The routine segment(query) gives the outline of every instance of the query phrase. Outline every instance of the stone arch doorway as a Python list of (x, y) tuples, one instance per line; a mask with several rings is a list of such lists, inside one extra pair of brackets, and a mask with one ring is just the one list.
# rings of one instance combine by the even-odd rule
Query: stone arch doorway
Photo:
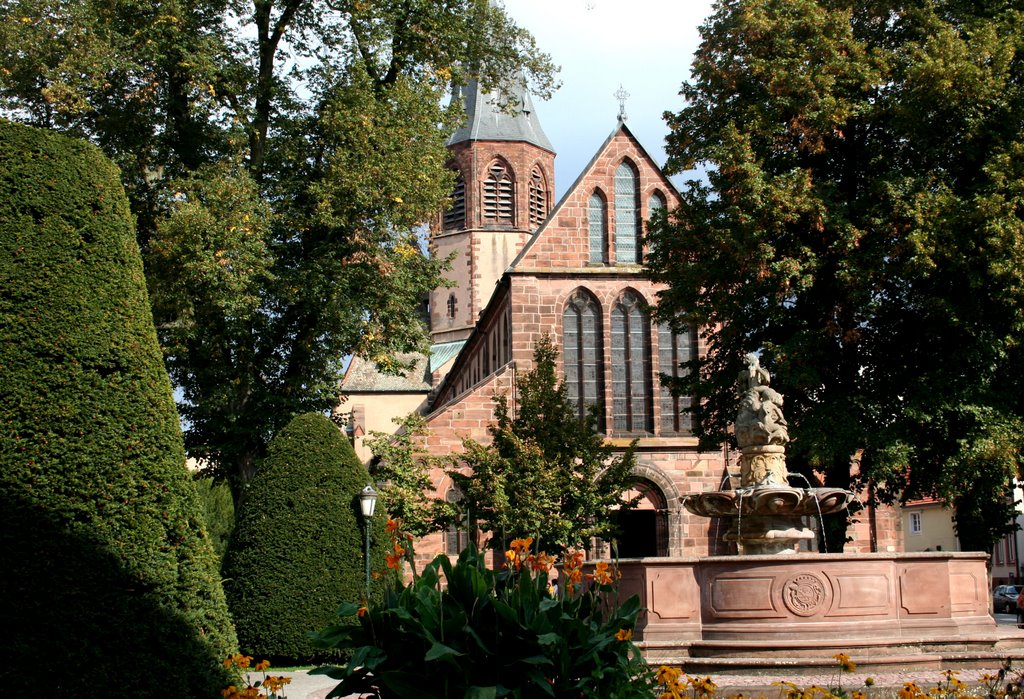
[(640, 500), (636, 508), (622, 511), (618, 514), (620, 531), (618, 554), (620, 558), (631, 558), (661, 556), (669, 556), (669, 515), (667, 499), (661, 489), (653, 482), (645, 478), (639, 478), (632, 489), (623, 494), (625, 499), (631, 499), (639, 494)]

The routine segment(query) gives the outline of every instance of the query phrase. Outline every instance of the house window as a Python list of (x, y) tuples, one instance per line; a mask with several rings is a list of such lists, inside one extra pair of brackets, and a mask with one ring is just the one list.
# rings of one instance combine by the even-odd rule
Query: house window
[(529, 187), (529, 216), (531, 229), (535, 229), (539, 227), (545, 219), (547, 214), (546, 193), (543, 176), (539, 168), (534, 168), (531, 177)]
[(636, 172), (628, 162), (622, 162), (617, 169), (615, 176), (615, 242), (617, 263), (634, 264), (641, 262), (641, 249), (638, 239), (638, 178)]
[(588, 208), (589, 230), (589, 261), (596, 264), (607, 263), (608, 240), (607, 207), (604, 197), (596, 191), (590, 196)]
[(465, 226), (465, 209), (466, 203), (465, 196), (466, 192), (465, 187), (465, 181), (461, 172), (458, 172), (452, 196), (452, 200), (450, 208), (445, 212), (443, 220), (443, 230), (459, 229)]
[[(592, 405), (600, 405), (604, 392), (601, 332), (601, 315), (596, 301), (587, 293), (578, 290), (570, 299), (566, 305), (563, 315), (563, 360), (567, 395), (582, 420)], [(603, 411), (598, 410), (598, 430), (604, 432)]]
[(923, 530), (922, 523), (922, 516), (920, 512), (911, 512), (909, 515), (909, 527), (911, 535), (921, 535)]
[[(445, 532), (445, 553), (449, 555), (457, 555), (469, 544), (469, 533), (468, 520), (464, 515), (457, 524), (452, 524), (448, 526)], [(462, 500), (462, 494), (457, 488), (451, 488), (447, 492), (445, 498), (447, 503), (455, 504)]]
[(488, 168), (488, 175), (483, 184), (483, 219), (485, 224), (512, 224), (514, 220), (514, 199), (513, 194), (514, 186), (512, 178), (507, 167), (503, 163), (496, 161)]
[[(697, 340), (695, 328), (689, 327), (679, 333), (674, 332), (667, 323), (660, 323), (658, 327), (658, 345), (660, 372), (664, 376), (675, 378), (684, 376), (689, 372), (680, 365), (696, 357)], [(668, 386), (662, 385), (660, 391), (661, 433), (692, 432), (692, 415), (685, 410), (692, 404), (689, 396), (674, 396)]]
[(455, 295), (451, 294), (448, 299), (447, 303), (447, 307), (448, 317), (453, 320), (456, 316), (457, 310), (457, 300)]
[(611, 318), (611, 346), (613, 413), (613, 429), (619, 433), (651, 433), (653, 426), (651, 404), (650, 326), (643, 299), (635, 292), (627, 291), (613, 307)]

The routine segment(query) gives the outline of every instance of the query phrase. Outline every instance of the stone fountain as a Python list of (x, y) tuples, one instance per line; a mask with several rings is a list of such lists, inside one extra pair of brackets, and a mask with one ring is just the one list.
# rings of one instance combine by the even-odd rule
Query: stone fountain
[(845, 509), (853, 497), (851, 491), (835, 488), (791, 487), (785, 459), (785, 444), (789, 441), (788, 426), (782, 412), (783, 396), (770, 387), (770, 374), (761, 366), (755, 353), (744, 357), (745, 366), (737, 381), (741, 400), (735, 427), (736, 440), (740, 451), (740, 487), (735, 490), (701, 493), (687, 497), (683, 503), (687, 510), (700, 516), (729, 518), (733, 523), (723, 539), (736, 542), (739, 554), (793, 554), (801, 542), (814, 539), (816, 535), (807, 525), (808, 518), (816, 518)]
[(873, 553), (794, 553), (801, 543), (816, 536), (808, 523), (815, 517), (845, 509), (853, 495), (835, 488), (791, 487), (784, 457), (789, 431), (782, 412), (783, 397), (769, 385), (770, 376), (751, 353), (738, 380), (741, 402), (736, 422), (736, 436), (740, 451), (740, 483), (737, 489), (688, 495), (683, 507), (700, 516), (729, 518), (734, 523), (723, 538), (736, 542), (739, 555), (637, 558), (619, 560), (622, 595), (638, 594), (644, 609), (634, 635), (650, 664), (678, 664), (691, 673), (791, 674), (836, 669), (835, 653), (846, 653), (866, 671), (999, 666), (1006, 657), (1024, 662), (1024, 631), (996, 626), (991, 610), (985, 552)]

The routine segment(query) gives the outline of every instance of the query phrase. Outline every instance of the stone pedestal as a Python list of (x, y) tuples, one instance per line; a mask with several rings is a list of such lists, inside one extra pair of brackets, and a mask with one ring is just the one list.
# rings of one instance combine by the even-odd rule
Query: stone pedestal
[(742, 448), (739, 462), (741, 473), (741, 487), (776, 486), (788, 486), (787, 469), (785, 459), (785, 446), (773, 444), (746, 446)]

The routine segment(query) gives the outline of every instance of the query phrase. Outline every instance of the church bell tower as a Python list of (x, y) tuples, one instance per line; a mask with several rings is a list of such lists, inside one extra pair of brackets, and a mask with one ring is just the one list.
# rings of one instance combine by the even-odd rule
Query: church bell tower
[(536, 116), (530, 96), (522, 82), (508, 89), (485, 94), (474, 80), (467, 87), (456, 90), (454, 98), (460, 100), (466, 112), (466, 122), (449, 138), (450, 165), (457, 177), (451, 205), (432, 226), (430, 244), (432, 256), (446, 258), (454, 253), (451, 271), (447, 275), (454, 285), (435, 289), (430, 298), (430, 320), (432, 343), (438, 344), (463, 340), (469, 337), (497, 282), (530, 237), (545, 220), (553, 205), (555, 153)]

